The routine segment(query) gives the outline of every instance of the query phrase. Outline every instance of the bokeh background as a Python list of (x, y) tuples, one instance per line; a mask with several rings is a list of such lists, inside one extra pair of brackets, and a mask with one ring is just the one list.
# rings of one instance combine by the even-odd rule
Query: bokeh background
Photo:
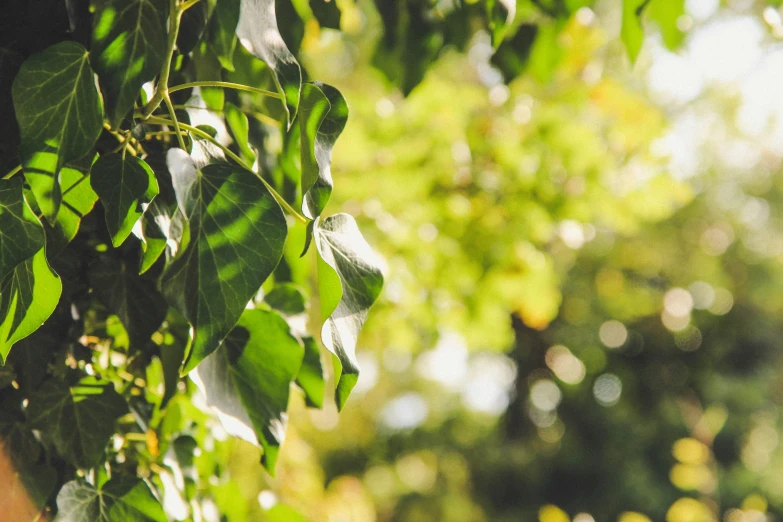
[[(351, 212), (384, 262), (387, 283), (359, 341), (360, 381), (344, 411), (306, 409), (301, 395), (292, 397), (291, 424), (274, 479), (259, 470), (256, 450), (225, 435), (218, 424), (211, 426), (213, 447), (195, 461), (202, 472), (228, 462), (203, 519), (335, 522), (604, 522), (761, 522), (783, 517), (782, 378), (783, 286), (783, 24), (777, 3), (751, 0), (652, 0), (641, 50), (633, 65), (627, 52), (637, 37), (622, 30), (623, 1), (518, 1), (515, 44), (494, 55), (489, 33), (465, 25), (452, 27), (448, 14), (473, 4), (446, 0), (421, 2), (425, 20), (402, 19), (391, 36), (374, 1), (336, 0), (342, 14), (339, 31), (320, 27), (304, 0), (290, 4), (305, 21), (285, 35), (311, 75), (341, 89), (351, 108), (350, 118), (334, 153), (335, 198), (328, 210)], [(307, 281), (311, 267), (293, 266)]]

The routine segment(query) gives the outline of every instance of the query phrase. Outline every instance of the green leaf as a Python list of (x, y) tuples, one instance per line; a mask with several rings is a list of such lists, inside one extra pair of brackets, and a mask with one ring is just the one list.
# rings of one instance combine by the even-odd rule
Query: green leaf
[(307, 405), (312, 407), (321, 408), (323, 405), (323, 399), (325, 388), (325, 378), (324, 371), (321, 360), (321, 354), (317, 343), (312, 336), (307, 336), (302, 339), (305, 349), (303, 361), (296, 379), (296, 383), (304, 392)]
[(623, 0), (623, 4), (621, 34), (621, 39), (625, 46), (631, 63), (635, 63), (642, 45), (644, 34), (641, 16), (645, 8), (650, 2), (650, 0)]
[(80, 227), (83, 217), (91, 211), (98, 200), (98, 196), (93, 190), (90, 183), (89, 166), (80, 166), (76, 167), (66, 166), (60, 171), (60, 183), (62, 190), (62, 204), (60, 210), (47, 238), (47, 250), (50, 255), (55, 255), (63, 249), (76, 235)]
[(220, 0), (217, 4), (212, 18), (210, 44), (222, 66), (229, 71), (234, 71), (233, 59), (233, 55), (237, 40), (236, 33), (240, 12), (240, 0)]
[[(169, 238), (172, 222), (169, 210), (164, 203), (156, 199), (150, 205), (142, 216), (141, 235), (140, 239), (142, 244), (142, 255), (140, 263), (139, 273), (142, 274), (149, 270), (165, 251), (169, 243)], [(178, 239), (173, 242), (173, 245), (176, 249)]]
[(493, 48), (497, 49), (504, 39), (508, 27), (513, 23), (516, 13), (516, 0), (487, 0), (486, 6)]
[(242, 155), (247, 162), (252, 165), (255, 161), (255, 154), (248, 144), (249, 124), (247, 115), (240, 111), (238, 107), (227, 101), (224, 110), (225, 117), (232, 135)]
[(685, 0), (673, 0), (661, 1), (659, 0), (650, 2), (647, 8), (647, 14), (651, 20), (656, 22), (661, 32), (665, 45), (671, 50), (676, 50), (681, 44), (686, 34), (679, 28), (677, 23), (681, 16), (685, 14)]
[(540, 28), (534, 24), (521, 24), (514, 36), (503, 41), (498, 47), (496, 51), (491, 58), (491, 63), (500, 70), (503, 75), (505, 81), (509, 82), (520, 75), (529, 62), (530, 56)]
[(167, 522), (168, 520), (162, 507), (145, 482), (137, 477), (123, 476), (115, 476), (97, 489), (82, 479), (72, 480), (64, 485), (57, 496), (58, 514), (55, 522)]
[(104, 5), (96, 16), (93, 33), (91, 54), (93, 58), (94, 67), (99, 76), (106, 100), (107, 114), (112, 127), (117, 127), (131, 109), (143, 84), (153, 79), (162, 66), (167, 46), (167, 30), (166, 23), (169, 13), (169, 0), (114, 0)]
[(27, 410), (28, 422), (31, 428), (41, 430), (45, 438), (53, 442), (60, 455), (78, 468), (89, 468), (97, 466), (103, 459), (105, 447), (114, 431), (114, 421), (128, 411), (124, 400), (114, 389), (112, 384), (89, 377), (85, 377), (72, 387), (57, 379), (47, 380), (30, 398)]
[(201, 0), (183, 13), (180, 24), (176, 45), (179, 52), (183, 54), (187, 54), (191, 52), (200, 40), (209, 20), (215, 6), (217, 0)]
[(312, 11), (320, 26), (322, 27), (340, 30), (341, 11), (337, 5), (337, 0), (309, 0), (309, 4)]
[(31, 257), (44, 246), (45, 234), (43, 227), (24, 197), (23, 184), (20, 178), (7, 180), (0, 180), (0, 282), (18, 265)]
[(50, 223), (54, 222), (60, 206), (62, 194), (58, 177), (60, 170), (65, 163), (85, 155), (91, 150), (102, 129), (103, 106), (88, 59), (88, 54), (85, 48), (75, 42), (61, 42), (29, 58), (22, 66), (13, 84), (13, 99), (21, 134), (21, 156), (26, 178), (35, 196), (39, 207)]
[(181, 149), (170, 149), (167, 159), (180, 209), (186, 217), (190, 232), (189, 242), (167, 266), (161, 280), (161, 286), (168, 301), (190, 322), (194, 330), (192, 348), (184, 370), (189, 371), (214, 350), (235, 325), (247, 304), (274, 269), (282, 255), (287, 229), (285, 218), (279, 205), (255, 174), (235, 165), (214, 164), (197, 171), (191, 158)]
[(61, 278), (49, 267), (43, 247), (37, 254), (17, 266), (11, 275), (4, 280), (0, 286), (0, 337), (0, 364), (3, 364), (14, 344), (36, 331), (53, 312), (58, 304), (62, 289)]
[(240, 16), (237, 31), (237, 35), (242, 43), (252, 54), (266, 63), (274, 73), (274, 77), (278, 90), (285, 101), (285, 107), (289, 128), (296, 115), (299, 103), (302, 80), (302, 74), (300, 66), (286, 45), (279, 31), (275, 11), (275, 0), (241, 0)]
[(102, 156), (91, 168), (90, 184), (99, 197), (104, 207), (106, 224), (114, 247), (118, 247), (127, 239), (136, 223), (142, 216), (146, 207), (159, 192), (158, 184), (151, 168), (142, 160), (131, 155), (110, 154)]
[(97, 298), (106, 305), (110, 312), (117, 315), (128, 333), (131, 348), (140, 348), (149, 341), (150, 337), (158, 328), (166, 317), (167, 306), (163, 297), (157, 289), (156, 277), (138, 274), (136, 268), (138, 264), (137, 260), (132, 258), (116, 258), (110, 255), (102, 255), (95, 264), (91, 265), (88, 274), (89, 282)]
[(341, 410), (358, 379), (359, 370), (355, 351), (359, 332), (366, 318), (369, 309), (381, 292), (383, 279), (378, 259), (362, 236), (353, 217), (347, 214), (337, 214), (326, 219), (315, 227), (315, 243), (319, 254), (318, 279), (322, 310), (325, 320), (321, 334), (322, 342), (337, 358), (341, 366), (341, 372), (335, 393), (337, 408)]
[(205, 359), (193, 374), (193, 379), (205, 395), (208, 404), (216, 411), (227, 432), (263, 447), (262, 465), (273, 475), (280, 446), (284, 439), (287, 422), (286, 410), (288, 404), (290, 385), (295, 378), (302, 361), (304, 350), (292, 334), (286, 321), (275, 312), (256, 309), (244, 311), (238, 323), (215, 353)]
[(269, 293), (264, 296), (264, 302), (285, 316), (293, 316), (305, 313), (306, 309), (306, 298), (303, 292), (297, 285), (289, 283), (277, 284)]

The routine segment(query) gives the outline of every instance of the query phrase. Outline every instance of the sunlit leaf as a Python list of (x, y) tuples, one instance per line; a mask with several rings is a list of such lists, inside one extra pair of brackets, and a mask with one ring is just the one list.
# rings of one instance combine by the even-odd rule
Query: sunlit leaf
[(104, 207), (106, 224), (113, 244), (116, 248), (125, 241), (136, 223), (141, 217), (146, 207), (158, 193), (158, 184), (154, 174), (150, 168), (143, 160), (129, 155), (124, 157), (119, 154), (109, 154), (101, 157), (92, 167), (90, 175), (90, 184), (99, 197)]
[(621, 38), (625, 46), (631, 62), (635, 62), (642, 45), (644, 34), (642, 22), (642, 16), (650, 0), (623, 0)]
[(52, 313), (57, 305), (62, 291), (62, 286), (59, 276), (48, 266), (43, 247), (37, 254), (18, 265), (11, 274), (0, 285), (0, 364), (5, 361), (14, 343), (35, 332)]
[(7, 180), (0, 180), (0, 282), (18, 265), (31, 257), (44, 246), (45, 236), (44, 230), (40, 222), (33, 212), (23, 195), (23, 182), (18, 178)]
[(91, 211), (98, 200), (98, 196), (93, 190), (90, 183), (89, 165), (83, 166), (68, 165), (60, 171), (60, 183), (62, 190), (62, 205), (52, 226), (47, 228), (49, 232), (47, 240), (47, 250), (51, 256), (61, 251), (76, 235), (80, 227), (82, 219)]
[(287, 227), (281, 208), (259, 179), (253, 173), (234, 165), (209, 165), (198, 171), (190, 158), (182, 149), (171, 149), (167, 158), (179, 207), (187, 218), (190, 232), (189, 242), (167, 266), (161, 280), (161, 286), (168, 301), (179, 310), (194, 328), (192, 348), (184, 371), (189, 371), (214, 350), (234, 326), (248, 303), (278, 263), (282, 255)]
[(102, 6), (95, 18), (91, 51), (94, 67), (99, 76), (106, 101), (107, 115), (113, 127), (117, 127), (131, 109), (143, 84), (153, 79), (159, 71), (165, 56), (167, 45), (167, 32), (166, 23), (169, 13), (169, 2), (165, 0), (114, 0)]
[(31, 397), (27, 410), (28, 422), (31, 428), (41, 430), (46, 440), (52, 441), (61, 456), (69, 461), (76, 467), (89, 468), (96, 466), (102, 461), (105, 447), (114, 431), (114, 421), (128, 411), (126, 403), (114, 389), (113, 384), (90, 377), (85, 377), (72, 387), (58, 379), (52, 378), (42, 384)]
[(85, 521), (96, 522), (168, 522), (163, 508), (145, 482), (137, 477), (123, 476), (115, 476), (97, 488), (81, 479), (72, 480), (64, 485), (57, 496), (57, 505), (58, 509), (57, 522), (81, 522)]
[(273, 474), (279, 450), (285, 436), (287, 421), (286, 411), (288, 403), (290, 385), (297, 375), (305, 351), (290, 331), (285, 320), (275, 312), (257, 309), (245, 311), (237, 324), (217, 351), (205, 359), (193, 374), (193, 378), (205, 395), (208, 403), (217, 413), (228, 432), (263, 447), (262, 464)]
[(236, 106), (227, 102), (225, 105), (225, 117), (232, 135), (242, 155), (247, 162), (252, 165), (255, 160), (255, 154), (248, 145), (248, 141), (249, 125), (247, 116)]
[(21, 156), (26, 178), (44, 215), (52, 224), (57, 215), (62, 197), (59, 176), (60, 170), (66, 162), (80, 158), (90, 151), (98, 137), (102, 127), (103, 106), (88, 59), (88, 53), (81, 45), (71, 42), (61, 42), (29, 58), (22, 66), (13, 84), (13, 99), (21, 134)]
[(285, 100), (285, 108), (290, 126), (297, 112), (302, 81), (302, 75), (300, 67), (294, 56), (289, 50), (280, 34), (277, 23), (274, 0), (241, 0), (241, 6), (239, 22), (237, 28), (237, 35), (243, 45), (254, 55), (265, 62), (273, 71), (278, 90)]
[(358, 336), (370, 307), (380, 294), (383, 284), (383, 278), (378, 259), (362, 236), (353, 218), (347, 214), (338, 214), (325, 219), (315, 227), (315, 242), (319, 254), (318, 279), (322, 310), (325, 320), (321, 334), (323, 343), (339, 360), (341, 370), (335, 394), (338, 409), (342, 409), (358, 378), (359, 370), (355, 352)]

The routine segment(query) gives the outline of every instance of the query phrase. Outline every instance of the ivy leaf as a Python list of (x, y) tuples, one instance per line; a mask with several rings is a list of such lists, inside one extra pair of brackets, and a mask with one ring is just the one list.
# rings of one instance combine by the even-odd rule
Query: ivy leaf
[(240, 0), (220, 0), (217, 4), (214, 11), (211, 24), (211, 35), (210, 40), (211, 46), (222, 66), (229, 71), (234, 71), (233, 59), (233, 55), (237, 40), (236, 33), (236, 29), (239, 21), (240, 11)]
[(147, 342), (165, 319), (167, 307), (162, 295), (158, 292), (155, 277), (138, 275), (136, 268), (138, 264), (136, 259), (118, 259), (109, 255), (104, 255), (89, 268), (89, 282), (98, 299), (105, 304), (112, 313), (117, 315), (128, 333), (131, 347), (140, 348)]
[(167, 158), (179, 207), (187, 219), (190, 233), (189, 242), (167, 266), (161, 278), (161, 287), (167, 299), (194, 327), (192, 348), (184, 369), (189, 371), (214, 350), (236, 324), (247, 304), (281, 259), (287, 230), (285, 218), (279, 205), (255, 174), (236, 165), (214, 164), (197, 171), (191, 158), (182, 149), (170, 149)]
[(621, 39), (625, 46), (632, 64), (635, 62), (641, 49), (644, 34), (641, 17), (650, 0), (623, 0), (621, 35)]
[(62, 292), (62, 286), (59, 276), (49, 267), (43, 247), (32, 257), (17, 266), (9, 277), (4, 280), (0, 286), (0, 337), (0, 365), (4, 362), (14, 344), (36, 331), (55, 310)]
[(336, 0), (309, 0), (309, 4), (313, 14), (321, 27), (335, 29), (340, 29), (341, 12), (338, 6)]
[(237, 35), (240, 41), (249, 52), (266, 63), (274, 73), (274, 79), (279, 92), (285, 101), (284, 106), (286, 111), (289, 128), (296, 115), (299, 103), (302, 80), (302, 74), (300, 66), (286, 45), (278, 28), (275, 9), (275, 0), (241, 0), (240, 18), (237, 28)]
[(516, 13), (516, 0), (488, 0), (486, 6), (493, 48), (497, 49), (505, 37), (506, 32), (509, 26), (513, 23)]
[(99, 197), (104, 207), (106, 224), (114, 247), (118, 247), (127, 239), (136, 223), (142, 216), (146, 208), (159, 191), (155, 175), (149, 166), (141, 159), (131, 156), (123, 156), (119, 154), (109, 154), (103, 156), (92, 166), (90, 184)]
[(14, 106), (21, 133), (21, 156), (26, 178), (35, 196), (39, 207), (50, 223), (54, 222), (60, 206), (62, 194), (58, 177), (60, 170), (65, 163), (85, 155), (91, 150), (102, 129), (103, 111), (102, 101), (94, 80), (86, 49), (77, 43), (65, 41), (57, 44), (31, 57), (22, 65), (13, 85)]
[(263, 448), (262, 464), (273, 475), (280, 446), (284, 439), (287, 422), (286, 411), (289, 397), (290, 383), (295, 379), (305, 351), (292, 334), (286, 321), (275, 312), (258, 309), (244, 311), (238, 323), (215, 353), (206, 358), (193, 374), (193, 379), (205, 395), (208, 403), (216, 412), (228, 432)]
[(91, 52), (95, 69), (99, 76), (106, 100), (107, 114), (112, 127), (117, 127), (132, 107), (143, 84), (153, 79), (160, 69), (165, 57), (167, 32), (166, 21), (169, 14), (169, 2), (165, 0), (114, 0), (104, 5), (97, 15), (93, 31)]
[(337, 358), (342, 368), (335, 393), (337, 408), (341, 410), (358, 379), (359, 370), (355, 352), (358, 335), (370, 308), (381, 292), (383, 281), (379, 261), (361, 234), (353, 217), (347, 214), (338, 214), (329, 217), (315, 227), (315, 241), (319, 256), (318, 279), (322, 310), (325, 320), (321, 334), (323, 343)]
[(31, 257), (44, 246), (45, 236), (44, 229), (27, 202), (23, 195), (23, 182), (18, 178), (7, 180), (0, 180), (0, 282), (4, 279), (16, 266)]
[(323, 399), (325, 388), (325, 380), (324, 371), (321, 360), (321, 354), (317, 343), (312, 336), (307, 336), (302, 339), (305, 349), (303, 361), (296, 379), (296, 383), (305, 393), (306, 404), (312, 407), (321, 408), (323, 405)]
[(90, 183), (89, 165), (87, 166), (65, 166), (60, 173), (60, 183), (62, 190), (62, 204), (55, 221), (50, 229), (50, 233), (47, 238), (47, 250), (50, 255), (55, 255), (65, 248), (76, 235), (80, 227), (83, 217), (91, 211), (98, 200), (98, 196), (93, 190)]
[(255, 154), (248, 144), (249, 126), (248, 118), (246, 114), (240, 111), (238, 107), (229, 102), (226, 102), (224, 111), (225, 117), (232, 135), (242, 155), (247, 162), (252, 165), (255, 160)]
[(47, 380), (30, 398), (27, 410), (28, 422), (31, 428), (41, 430), (45, 437), (52, 441), (61, 456), (80, 468), (89, 468), (97, 466), (102, 461), (105, 447), (114, 431), (114, 421), (127, 412), (127, 405), (111, 384), (91, 377), (85, 377), (72, 387), (57, 379)]
[(58, 514), (55, 522), (114, 522), (118, 521), (129, 522), (167, 522), (167, 518), (162, 507), (145, 482), (139, 478), (127, 476), (115, 476), (97, 489), (80, 478), (64, 484), (57, 497)]

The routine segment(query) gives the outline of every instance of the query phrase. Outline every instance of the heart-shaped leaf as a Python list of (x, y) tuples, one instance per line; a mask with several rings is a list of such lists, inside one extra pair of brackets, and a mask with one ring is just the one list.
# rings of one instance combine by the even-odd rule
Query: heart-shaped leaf
[(109, 154), (101, 157), (92, 167), (90, 177), (91, 186), (98, 195), (104, 207), (106, 224), (114, 247), (120, 246), (130, 234), (135, 224), (142, 216), (147, 206), (159, 192), (158, 184), (152, 170), (143, 160), (129, 155), (124, 157), (119, 154)]
[(91, 53), (94, 67), (99, 76), (106, 100), (107, 115), (113, 127), (117, 127), (132, 107), (143, 84), (153, 79), (160, 69), (164, 59), (167, 46), (167, 34), (166, 21), (169, 14), (169, 0), (114, 0), (103, 5), (96, 17), (93, 32)]
[(33, 212), (23, 195), (23, 182), (18, 178), (7, 180), (0, 180), (0, 282), (18, 265), (31, 257), (44, 246), (45, 232), (40, 222)]
[(321, 334), (323, 343), (337, 358), (342, 368), (335, 393), (337, 408), (341, 410), (358, 379), (359, 370), (355, 352), (358, 336), (369, 309), (381, 292), (383, 279), (379, 261), (361, 234), (353, 217), (347, 214), (337, 214), (326, 219), (315, 227), (315, 243), (319, 254), (318, 279), (322, 310), (325, 320)]
[(46, 439), (52, 441), (62, 457), (69, 460), (74, 466), (81, 468), (90, 468), (99, 464), (102, 460), (105, 448), (111, 436), (115, 432), (114, 421), (127, 412), (127, 405), (111, 384), (86, 376), (73, 387), (59, 380), (53, 378), (47, 381), (31, 396), (27, 410), (28, 422), (31, 428), (40, 430)]
[(162, 507), (145, 482), (137, 477), (123, 476), (115, 476), (98, 488), (81, 479), (72, 480), (64, 485), (58, 494), (57, 499), (58, 512), (56, 522), (114, 522), (118, 521), (129, 522), (167, 522), (168, 520)]
[(4, 362), (14, 344), (37, 330), (41, 325), (55, 310), (62, 291), (62, 286), (59, 276), (48, 266), (43, 247), (38, 253), (17, 266), (10, 276), (5, 279), (0, 286), (0, 365)]
[(305, 350), (292, 334), (286, 321), (274, 311), (253, 309), (244, 311), (238, 323), (215, 353), (206, 358), (193, 373), (193, 378), (206, 397), (208, 404), (216, 411), (227, 432), (263, 447), (262, 464), (273, 474), (280, 446), (284, 439), (287, 422), (287, 409), (290, 385), (298, 373)]
[(94, 75), (89, 63), (87, 50), (75, 42), (61, 42), (29, 58), (22, 66), (13, 84), (14, 106), (21, 133), (21, 155), (25, 176), (32, 189), (39, 207), (50, 223), (54, 222), (60, 206), (62, 194), (59, 179), (60, 170), (66, 162), (80, 158), (91, 150), (102, 129), (103, 109), (102, 101), (94, 80)]
[(241, 0), (240, 16), (237, 28), (237, 35), (244, 47), (252, 54), (266, 63), (274, 73), (275, 82), (281, 95), (285, 101), (284, 105), (290, 126), (297, 113), (302, 82), (302, 74), (300, 66), (286, 45), (279, 31), (276, 17), (275, 0)]
[(179, 207), (186, 217), (189, 227), (189, 241), (165, 269), (161, 279), (161, 287), (168, 301), (190, 322), (194, 330), (192, 348), (184, 370), (189, 371), (214, 350), (235, 325), (247, 304), (274, 269), (282, 256), (287, 229), (285, 218), (279, 205), (255, 174), (236, 165), (214, 164), (197, 170), (191, 158), (182, 149), (171, 149), (167, 159)]

